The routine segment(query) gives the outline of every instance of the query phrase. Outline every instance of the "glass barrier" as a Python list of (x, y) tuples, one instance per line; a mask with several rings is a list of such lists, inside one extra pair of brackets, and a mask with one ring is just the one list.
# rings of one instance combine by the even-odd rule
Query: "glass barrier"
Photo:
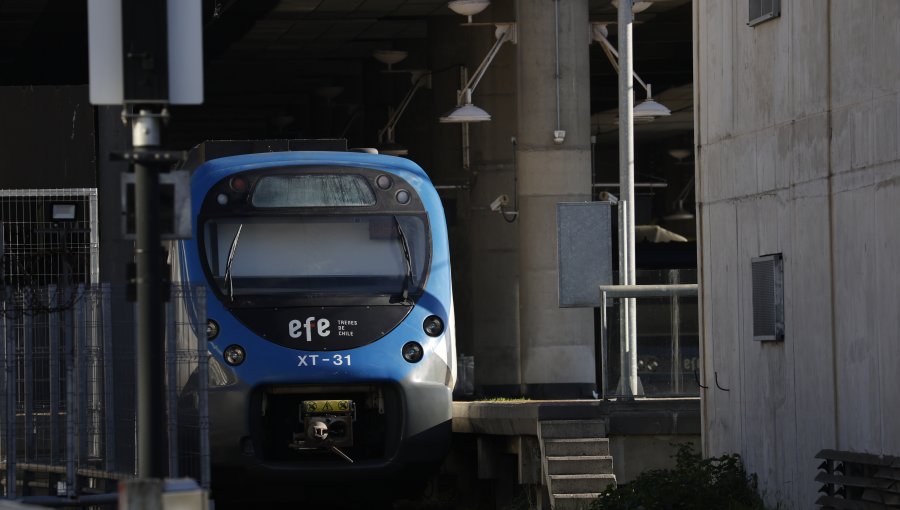
[[(698, 301), (696, 296), (674, 296), (670, 297), (646, 297), (636, 298), (636, 312), (638, 396), (653, 397), (683, 397), (699, 395), (698, 375), (699, 365)], [(621, 306), (626, 301), (621, 298), (608, 298), (606, 311), (607, 323), (606, 345), (604, 350), (606, 354), (601, 375), (604, 379), (605, 397), (627, 396), (627, 369), (625, 365), (630, 360), (626, 349), (622, 348)], [(640, 270), (636, 272), (637, 285), (668, 285), (697, 283), (697, 270), (668, 270)]]

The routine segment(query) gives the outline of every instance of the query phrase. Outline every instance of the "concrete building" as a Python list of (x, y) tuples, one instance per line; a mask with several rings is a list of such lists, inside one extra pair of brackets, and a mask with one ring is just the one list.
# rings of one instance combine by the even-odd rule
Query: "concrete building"
[[(891, 0), (808, 0), (781, 2), (780, 16), (748, 26), (748, 2), (705, 0), (694, 3), (696, 159), (701, 282), (703, 369), (703, 440), (706, 453), (741, 452), (749, 472), (756, 472), (766, 501), (784, 508), (814, 508), (822, 482), (817, 482), (820, 449), (871, 455), (856, 459), (900, 454), (900, 371), (900, 314), (900, 242), (893, 231), (900, 201), (900, 64), (900, 4)], [(772, 318), (761, 316), (763, 301), (754, 304), (754, 289), (766, 285), (753, 277), (754, 258), (780, 253), (783, 264), (783, 341), (754, 341), (754, 332)]]

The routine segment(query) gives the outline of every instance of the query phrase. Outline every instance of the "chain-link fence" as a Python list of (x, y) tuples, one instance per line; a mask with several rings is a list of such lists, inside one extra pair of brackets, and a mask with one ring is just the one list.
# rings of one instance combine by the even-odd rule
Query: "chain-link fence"
[[(93, 286), (24, 288), (0, 290), (0, 466), (4, 497), (55, 496), (74, 498), (92, 494), (116, 492), (116, 481), (136, 474), (136, 333), (134, 305), (126, 300), (126, 288), (105, 285)], [(166, 309), (166, 408), (168, 428), (169, 477), (190, 476), (206, 487), (210, 486), (207, 401), (207, 362), (204, 289), (173, 285)]]
[(98, 231), (97, 190), (93, 188), (78, 189), (46, 189), (0, 190), (0, 281), (2, 286), (9, 286), (18, 291), (55, 285), (59, 287), (97, 284), (99, 271), (99, 246)]

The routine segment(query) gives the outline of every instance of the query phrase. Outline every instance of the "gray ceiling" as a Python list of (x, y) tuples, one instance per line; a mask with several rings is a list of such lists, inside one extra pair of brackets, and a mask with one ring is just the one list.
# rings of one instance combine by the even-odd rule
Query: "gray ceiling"
[[(193, 133), (206, 131), (205, 136), (268, 136), (279, 124), (272, 119), (302, 116), (315, 117), (325, 104), (331, 110), (344, 110), (326, 131), (304, 133), (312, 136), (335, 135), (349, 118), (370, 107), (372, 93), (365, 92), (366, 77), (378, 72), (380, 65), (371, 56), (375, 49), (399, 48), (410, 51), (410, 62), (425, 62), (429, 22), (436, 16), (456, 16), (447, 8), (445, 0), (204, 0), (207, 107), (185, 108), (173, 129), (175, 140), (190, 140)], [(0, 0), (0, 85), (82, 84), (87, 82), (85, 0)], [(667, 90), (691, 83), (691, 0), (654, 0), (650, 8), (636, 16), (635, 41), (635, 70), (647, 81), (653, 83), (656, 98), (663, 98)], [(591, 45), (591, 109), (595, 116), (616, 107), (617, 75), (597, 45)], [(591, 21), (615, 21), (616, 9), (607, 0), (589, 0)], [(317, 87), (339, 85), (356, 90), (330, 101), (315, 94)], [(689, 103), (677, 105), (681, 113), (691, 110)], [(610, 38), (615, 44), (615, 31), (612, 25)], [(596, 125), (595, 132), (602, 133), (606, 128)], [(683, 130), (683, 123), (671, 128)], [(656, 131), (665, 132), (661, 124)]]

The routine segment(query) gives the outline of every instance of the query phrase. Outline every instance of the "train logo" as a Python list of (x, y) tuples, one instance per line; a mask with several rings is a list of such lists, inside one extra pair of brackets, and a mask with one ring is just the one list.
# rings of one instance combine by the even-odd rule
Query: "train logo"
[(295, 320), (290, 320), (288, 327), (290, 337), (296, 339), (304, 336), (304, 328), (307, 343), (312, 341), (313, 330), (320, 337), (325, 337), (329, 336), (331, 332), (329, 329), (330, 325), (330, 320), (323, 318), (317, 319), (314, 317), (307, 317), (305, 321)]

